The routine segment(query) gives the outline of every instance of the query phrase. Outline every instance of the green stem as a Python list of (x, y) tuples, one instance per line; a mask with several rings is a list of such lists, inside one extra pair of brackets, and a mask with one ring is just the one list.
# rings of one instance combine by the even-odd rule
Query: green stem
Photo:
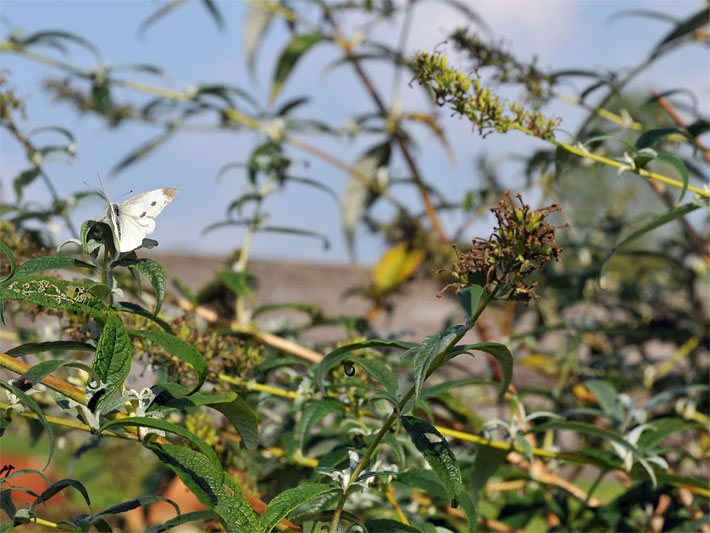
[[(391, 413), (366, 450), (350, 476), (349, 481), (345, 487), (334, 512), (329, 531), (333, 533), (337, 533), (339, 521), (347, 499), (350, 486), (355, 482), (372, 458), (382, 440), (416, 392), (413, 384), (400, 400), (396, 409)], [(466, 323), (467, 327), (454, 337), (444, 349), (435, 357), (430, 366), (425, 379), (440, 367), (446, 361), (448, 353), (472, 327), (485, 309), (495, 297), (500, 287), (496, 287), (481, 304), (473, 316)]]

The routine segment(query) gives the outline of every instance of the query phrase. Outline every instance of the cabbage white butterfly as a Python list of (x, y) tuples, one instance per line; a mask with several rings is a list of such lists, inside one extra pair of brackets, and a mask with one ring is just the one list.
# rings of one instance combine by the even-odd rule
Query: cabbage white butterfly
[(173, 200), (178, 191), (173, 188), (161, 188), (139, 194), (119, 204), (106, 199), (109, 205), (107, 211), (114, 238), (115, 244), (119, 252), (129, 252), (141, 246), (143, 239), (153, 232), (156, 224), (155, 219), (162, 211), (167, 204)]

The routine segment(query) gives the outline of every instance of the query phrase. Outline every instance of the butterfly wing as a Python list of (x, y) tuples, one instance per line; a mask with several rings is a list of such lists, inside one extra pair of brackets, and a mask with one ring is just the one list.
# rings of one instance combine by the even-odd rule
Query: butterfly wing
[(111, 203), (109, 207), (109, 218), (112, 224), (116, 243), (120, 252), (127, 252), (138, 248), (142, 242), (155, 228), (155, 219), (169, 202), (173, 200), (178, 191), (174, 188), (163, 188), (142, 193), (131, 198), (120, 204)]

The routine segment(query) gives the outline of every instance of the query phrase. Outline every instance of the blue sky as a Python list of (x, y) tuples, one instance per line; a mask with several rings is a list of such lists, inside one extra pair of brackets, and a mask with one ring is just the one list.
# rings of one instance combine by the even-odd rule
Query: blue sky
[[(3, 0), (0, 4), (4, 38), (12, 27), (27, 33), (54, 28), (72, 32), (91, 40), (101, 51), (103, 62), (113, 65), (143, 63), (161, 65), (169, 77), (165, 81), (131, 76), (179, 90), (197, 83), (221, 82), (241, 86), (265, 102), (275, 61), (287, 37), (283, 24), (273, 24), (261, 48), (256, 81), (247, 74), (243, 52), (244, 3), (233, 1), (219, 2), (227, 21), (227, 31), (219, 33), (199, 2), (192, 2), (156, 24), (140, 39), (135, 30), (163, 2), (141, 1), (65, 1)], [(659, 20), (625, 18), (610, 22), (609, 15), (625, 9), (654, 9), (682, 19), (702, 7), (702, 2), (691, 0), (657, 1), (479, 0), (467, 2), (522, 61), (536, 56), (542, 69), (631, 67), (639, 62), (669, 27)], [(215, 174), (225, 163), (243, 161), (259, 138), (251, 132), (236, 134), (180, 134), (148, 159), (128, 169), (106, 187), (113, 198), (162, 186), (178, 187), (180, 194), (161, 216), (155, 234), (161, 250), (214, 255), (224, 254), (241, 245), (243, 234), (239, 229), (223, 229), (204, 236), (200, 234), (206, 225), (221, 220), (226, 206), (244, 190), (244, 176), (234, 171), (216, 183)], [(96, 172), (106, 173), (131, 149), (160, 132), (154, 128), (131, 124), (109, 131), (95, 117), (77, 115), (68, 105), (55, 103), (39, 89), (42, 80), (62, 73), (15, 56), (3, 55), (1, 61), (19, 95), (26, 100), (29, 115), (26, 128), (58, 124), (77, 134), (77, 159), (70, 165), (55, 162), (47, 167), (60, 192), (81, 190), (83, 180), (96, 185)], [(345, 262), (347, 258), (337, 204), (321, 192), (296, 185), (266, 204), (274, 225), (293, 225), (326, 233), (334, 245), (325, 252), (317, 240), (261, 233), (255, 240), (252, 253), (261, 257), (312, 261)], [(342, 127), (351, 113), (372, 108), (362, 88), (346, 67), (324, 73), (323, 66), (339, 56), (332, 47), (317, 47), (295, 70), (279, 101), (308, 93), (314, 98), (300, 116), (315, 116)], [(424, 135), (419, 136), (421, 167), (427, 179), (441, 185), (451, 197), (471, 186), (476, 154), (528, 153), (541, 145), (516, 133), (479, 139), (463, 121), (443, 119), (458, 159), (455, 167), (449, 163), (443, 150)], [(681, 86), (695, 91), (707, 111), (710, 82), (707, 53), (698, 45), (670, 54), (638, 79), (634, 88), (664, 90)], [(431, 49), (442, 43), (448, 33), (463, 22), (460, 15), (433, 0), (416, 8), (408, 49)], [(13, 201), (12, 179), (26, 167), (21, 150), (5, 132), (0, 130), (0, 172), (3, 201)], [(313, 159), (297, 173), (320, 179), (340, 193), (347, 178), (341, 171)], [(309, 141), (353, 164), (366, 144), (353, 145), (312, 136)], [(362, 232), (358, 237), (358, 259), (372, 264), (383, 251), (380, 241)], [(405, 75), (399, 90), (404, 109), (430, 110), (430, 105), (417, 89), (409, 89)], [(573, 107), (558, 103), (550, 111), (563, 118), (563, 128), (572, 132), (581, 115)], [(391, 75), (375, 64), (365, 67), (382, 86), (388, 102), (392, 94)], [(95, 64), (93, 56), (75, 47), (68, 61), (88, 69)], [(104, 209), (97, 200), (77, 210), (77, 221), (97, 215)], [(26, 199), (45, 200), (47, 194), (39, 181), (26, 192)], [(397, 25), (380, 28), (372, 37), (392, 41), (397, 35)], [(116, 98), (143, 100), (143, 95), (119, 90)], [(393, 174), (404, 174), (404, 165), (395, 160)], [(418, 202), (417, 195), (407, 193), (402, 197), (405, 202)], [(296, 150), (291, 154), (298, 163), (308, 158)], [(510, 167), (511, 177), (520, 170)], [(346, 24), (352, 31), (355, 21)]]

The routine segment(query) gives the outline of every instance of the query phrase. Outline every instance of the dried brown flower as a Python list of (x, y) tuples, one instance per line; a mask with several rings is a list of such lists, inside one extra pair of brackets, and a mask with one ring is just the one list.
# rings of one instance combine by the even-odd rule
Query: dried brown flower
[(529, 282), (526, 278), (531, 273), (541, 270), (550, 259), (558, 260), (562, 249), (555, 244), (555, 226), (544, 220), (548, 215), (561, 210), (557, 204), (538, 210), (532, 210), (522, 200), (521, 195), (515, 195), (521, 205), (517, 208), (509, 192), (505, 192), (504, 197), (497, 206), (491, 209), (498, 221), (498, 225), (489, 239), (474, 238), (471, 250), (460, 254), (451, 271), (456, 281), (454, 285), (460, 289), (475, 284), (481, 285), (488, 293), (496, 293), (498, 298), (519, 300), (527, 302), (532, 298), (540, 299), (534, 291), (537, 281)]

